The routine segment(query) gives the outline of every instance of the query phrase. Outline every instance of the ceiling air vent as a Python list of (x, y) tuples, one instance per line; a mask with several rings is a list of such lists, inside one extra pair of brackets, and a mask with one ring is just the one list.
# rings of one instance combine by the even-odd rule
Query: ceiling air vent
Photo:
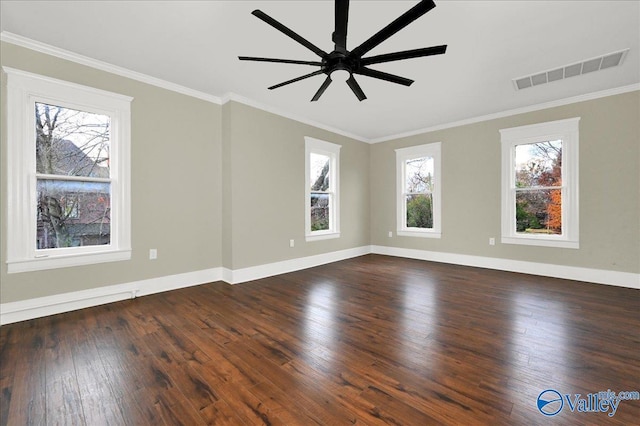
[(626, 49), (594, 58), (589, 59), (576, 63), (571, 64), (558, 68), (533, 74), (528, 76), (513, 79), (514, 86), (518, 91), (526, 88), (556, 81), (621, 65), (629, 49)]

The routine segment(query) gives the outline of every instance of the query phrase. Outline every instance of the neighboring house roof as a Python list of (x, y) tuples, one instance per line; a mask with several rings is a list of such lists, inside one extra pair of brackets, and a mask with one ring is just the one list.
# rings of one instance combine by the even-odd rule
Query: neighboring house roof
[[(80, 176), (106, 178), (110, 177), (109, 168), (101, 165), (100, 163), (107, 163), (107, 158), (97, 160), (89, 157), (85, 152), (71, 141), (63, 139), (54, 141), (51, 148), (52, 152), (50, 153), (52, 161), (53, 174), (57, 174), (71, 176)], [(44, 168), (38, 167), (39, 171)]]

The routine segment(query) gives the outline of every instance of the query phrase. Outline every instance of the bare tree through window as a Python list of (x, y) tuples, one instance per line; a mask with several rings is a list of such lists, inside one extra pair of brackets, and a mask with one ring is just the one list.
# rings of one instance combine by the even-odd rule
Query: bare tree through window
[(109, 155), (110, 145), (110, 121), (109, 116), (43, 103), (35, 103), (36, 151), (37, 235), (36, 248), (41, 249), (110, 244), (110, 228), (111, 192)]
[(310, 156), (310, 182), (312, 182), (310, 204), (311, 202), (311, 231), (326, 230), (330, 229), (330, 173), (330, 156), (313, 153)]

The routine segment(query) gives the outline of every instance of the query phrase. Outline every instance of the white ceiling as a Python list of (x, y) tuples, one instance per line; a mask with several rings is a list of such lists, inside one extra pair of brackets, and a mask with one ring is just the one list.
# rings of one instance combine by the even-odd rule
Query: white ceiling
[[(271, 91), (266, 87), (318, 69), (310, 66), (238, 61), (237, 55), (319, 60), (314, 54), (250, 14), (252, 10), (259, 8), (326, 51), (332, 51), (333, 1), (15, 1), (1, 0), (0, 5), (0, 30), (8, 32), (218, 97), (233, 93), (254, 103), (309, 122), (314, 122), (369, 141), (477, 117), (640, 83), (640, 1), (456, 1), (436, 0), (437, 7), (371, 51), (371, 55), (443, 44), (448, 44), (447, 54), (376, 65), (371, 67), (416, 80), (412, 86), (406, 87), (361, 76), (356, 78), (369, 99), (359, 103), (346, 84), (332, 84), (317, 103), (308, 102), (325, 78), (318, 76)], [(352, 49), (418, 2), (414, 1), (356, 1), (351, 1), (347, 46)], [(621, 66), (517, 91), (511, 79), (562, 66), (627, 48), (631, 49)]]

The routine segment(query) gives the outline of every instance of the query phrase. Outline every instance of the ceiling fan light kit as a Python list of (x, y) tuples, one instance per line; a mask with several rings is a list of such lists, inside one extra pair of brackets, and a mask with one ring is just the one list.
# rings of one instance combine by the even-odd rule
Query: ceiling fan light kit
[(269, 87), (271, 90), (321, 74), (326, 74), (326, 79), (312, 98), (312, 102), (318, 100), (333, 81), (345, 81), (359, 101), (365, 100), (366, 96), (354, 77), (354, 73), (410, 87), (414, 80), (370, 68), (369, 65), (420, 57), (445, 54), (447, 46), (443, 45), (409, 50), (384, 54), (368, 57), (364, 57), (368, 52), (423, 15), (435, 7), (435, 3), (431, 0), (423, 0), (396, 19), (351, 51), (347, 50), (347, 35), (349, 0), (335, 0), (335, 29), (332, 35), (334, 50), (328, 53), (319, 48), (292, 30), (260, 10), (254, 10), (252, 14), (313, 52), (320, 57), (321, 61), (310, 61), (287, 59), (239, 56), (240, 60), (251, 61), (283, 63), (316, 66), (320, 66), (319, 70), (304, 75)]
[(346, 69), (336, 69), (331, 72), (330, 76), (332, 81), (341, 82), (345, 82), (351, 77), (351, 73)]

